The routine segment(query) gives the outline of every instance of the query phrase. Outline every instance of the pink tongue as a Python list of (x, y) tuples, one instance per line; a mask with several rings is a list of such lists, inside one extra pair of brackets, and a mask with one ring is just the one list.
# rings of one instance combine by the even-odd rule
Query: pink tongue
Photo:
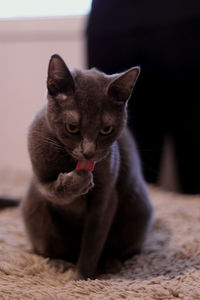
[(84, 170), (89, 171), (93, 171), (94, 169), (94, 165), (96, 164), (92, 161), (83, 160), (79, 160), (77, 164), (76, 169), (77, 171)]

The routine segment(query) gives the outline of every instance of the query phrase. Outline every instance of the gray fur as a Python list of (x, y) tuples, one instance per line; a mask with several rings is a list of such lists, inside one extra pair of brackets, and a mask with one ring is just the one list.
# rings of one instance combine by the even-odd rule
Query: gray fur
[[(105, 271), (118, 270), (119, 262), (140, 251), (145, 238), (150, 226), (152, 217), (152, 207), (150, 203), (141, 171), (140, 162), (134, 141), (126, 126), (127, 114), (126, 110), (127, 102), (139, 73), (139, 68), (133, 68), (123, 73), (109, 76), (94, 69), (85, 71), (81, 70), (74, 70), (70, 72), (64, 62), (57, 54), (50, 59), (47, 82), (48, 94), (48, 104), (37, 114), (30, 127), (28, 138), (28, 147), (33, 169), (33, 177), (22, 207), (23, 216), (27, 231), (35, 252), (51, 259), (52, 265), (57, 266), (59, 270), (63, 270), (73, 263), (77, 265), (74, 279), (81, 279), (94, 278), (99, 270)], [(94, 172), (74, 170), (79, 159), (88, 159), (96, 162)], [(74, 125), (79, 125), (81, 133), (72, 135), (65, 129), (68, 122)], [(99, 135), (100, 131), (107, 126), (113, 126), (113, 132), (107, 136)], [(105, 266), (110, 266), (112, 262), (116, 262), (109, 270), (105, 270)]]

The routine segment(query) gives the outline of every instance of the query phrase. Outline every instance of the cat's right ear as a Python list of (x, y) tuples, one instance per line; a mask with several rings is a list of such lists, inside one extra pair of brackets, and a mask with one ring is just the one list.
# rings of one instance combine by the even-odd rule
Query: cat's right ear
[(121, 104), (123, 104), (127, 102), (131, 94), (138, 77), (140, 72), (140, 67), (134, 67), (122, 73), (118, 74), (114, 74), (112, 79), (108, 87), (107, 93), (118, 103)]
[(75, 87), (73, 78), (69, 70), (64, 61), (59, 55), (55, 54), (51, 57), (49, 64), (48, 71), (47, 83), (47, 87), (48, 91), (51, 96), (55, 96), (60, 93), (63, 93), (67, 95), (70, 95), (74, 93)]

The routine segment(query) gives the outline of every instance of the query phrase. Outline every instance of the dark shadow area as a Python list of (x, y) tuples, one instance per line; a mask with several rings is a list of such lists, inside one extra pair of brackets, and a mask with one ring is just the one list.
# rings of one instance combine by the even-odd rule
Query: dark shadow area
[(160, 166), (164, 143), (166, 136), (170, 137), (173, 143), (178, 179), (182, 193), (195, 194), (200, 193), (199, 169), (200, 165), (200, 141), (197, 137), (199, 133), (200, 123), (199, 115), (200, 105), (199, 75), (200, 63), (200, 41), (199, 37), (200, 27), (200, 2), (196, 0), (187, 1), (183, 0), (163, 0), (161, 4), (160, 0), (146, 1), (127, 0), (123, 2), (119, 0), (93, 0), (87, 28), (87, 48), (88, 66), (97, 68), (109, 74), (118, 73), (137, 65), (141, 66), (141, 73), (129, 102), (129, 127), (136, 139), (142, 160), (144, 175), (148, 183), (158, 183)]

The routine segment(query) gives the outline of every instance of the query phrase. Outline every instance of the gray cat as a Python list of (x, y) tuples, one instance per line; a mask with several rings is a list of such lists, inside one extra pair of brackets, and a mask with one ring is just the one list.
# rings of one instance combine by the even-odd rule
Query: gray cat
[(26, 196), (21, 206), (26, 229), (34, 249), (37, 254), (50, 258), (50, 264), (62, 272), (68, 269), (72, 264), (76, 265), (74, 280), (94, 278), (101, 272), (115, 272), (120, 269), (122, 261), (140, 251), (152, 220), (152, 207), (147, 194), (146, 187), (141, 171), (140, 161), (134, 141), (126, 126), (127, 118), (127, 103), (139, 73), (139, 67), (132, 68), (122, 74), (107, 75), (94, 69), (84, 71), (80, 70), (70, 71), (60, 56), (54, 55), (50, 58), (47, 83), (48, 93), (48, 102), (36, 116), (30, 127), (28, 138), (28, 147), (33, 169), (33, 177)]

